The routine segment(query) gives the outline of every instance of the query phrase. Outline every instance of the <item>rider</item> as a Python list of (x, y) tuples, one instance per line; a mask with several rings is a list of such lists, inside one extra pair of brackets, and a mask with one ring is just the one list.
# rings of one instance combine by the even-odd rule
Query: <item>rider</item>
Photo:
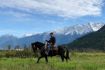
[(50, 44), (51, 48), (54, 48), (55, 47), (56, 39), (54, 36), (54, 33), (52, 31), (50, 34), (50, 39), (49, 40), (45, 40)]
[(53, 32), (51, 32), (50, 35), (50, 39), (45, 41), (48, 43), (46, 43), (45, 48), (48, 48), (48, 44), (49, 45), (51, 50), (53, 50), (55, 46), (56, 40), (56, 39)]

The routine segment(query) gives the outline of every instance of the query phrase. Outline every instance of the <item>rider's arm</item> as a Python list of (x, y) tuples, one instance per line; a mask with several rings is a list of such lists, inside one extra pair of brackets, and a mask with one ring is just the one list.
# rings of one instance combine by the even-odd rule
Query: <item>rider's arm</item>
[(50, 43), (52, 39), (51, 38), (49, 40), (45, 40), (49, 43)]

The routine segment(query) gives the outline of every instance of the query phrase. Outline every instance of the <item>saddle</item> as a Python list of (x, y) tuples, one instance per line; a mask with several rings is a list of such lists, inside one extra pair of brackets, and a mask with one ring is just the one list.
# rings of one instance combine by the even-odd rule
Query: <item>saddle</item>
[(56, 47), (50, 47), (49, 51), (50, 50), (53, 51), (57, 51), (59, 49)]
[[(52, 55), (57, 54), (58, 53), (58, 49), (55, 45), (54, 47), (50, 46), (51, 47), (47, 47), (46, 51), (47, 55), (48, 53)], [(45, 44), (45, 46), (46, 46), (46, 45)]]

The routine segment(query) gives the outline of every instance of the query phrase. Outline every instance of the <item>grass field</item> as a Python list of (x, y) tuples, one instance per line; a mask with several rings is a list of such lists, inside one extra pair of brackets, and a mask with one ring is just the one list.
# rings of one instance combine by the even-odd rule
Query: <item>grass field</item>
[(71, 61), (65, 62), (61, 62), (61, 59), (58, 57), (52, 57), (54, 58), (49, 57), (49, 62), (50, 63), (46, 64), (43, 58), (38, 65), (36, 62), (37, 58), (0, 58), (0, 70), (105, 70), (105, 53), (73, 53), (71, 57)]

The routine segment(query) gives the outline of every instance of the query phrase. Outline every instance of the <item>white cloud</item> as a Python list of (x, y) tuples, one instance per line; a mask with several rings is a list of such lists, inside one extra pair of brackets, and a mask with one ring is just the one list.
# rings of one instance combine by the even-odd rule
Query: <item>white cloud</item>
[(0, 11), (0, 15), (6, 15), (11, 16), (9, 15), (13, 16), (17, 17), (17, 18), (31, 16), (28, 14), (23, 13), (19, 12), (9, 11)]
[[(37, 14), (41, 14), (56, 15), (62, 17), (64, 17), (71, 18), (84, 16), (89, 15), (97, 16), (101, 14), (102, 6), (102, 4), (103, 0), (0, 0), (0, 8), (7, 9), (8, 7), (9, 11), (15, 9), (19, 10), (18, 11), (18, 12), (22, 12), (23, 15), (23, 10), (24, 12), (25, 10), (24, 15), (26, 14), (33, 15), (29, 13), (31, 13), (40, 12)], [(15, 10), (14, 12), (16, 12)]]

